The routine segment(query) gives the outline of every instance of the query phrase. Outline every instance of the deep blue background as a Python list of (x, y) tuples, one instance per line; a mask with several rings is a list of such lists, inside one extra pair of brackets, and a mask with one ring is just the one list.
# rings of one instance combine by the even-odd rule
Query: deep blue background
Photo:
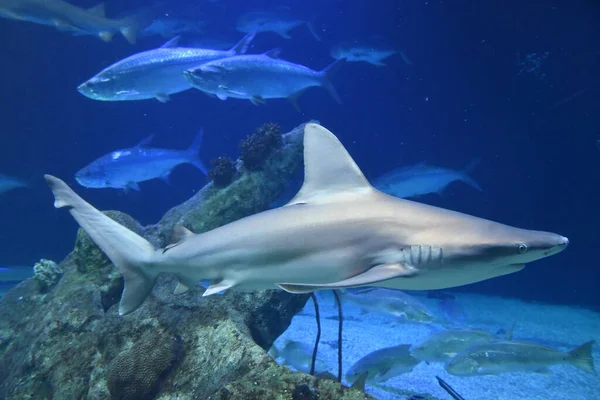
[[(48, 27), (0, 19), (0, 86), (1, 90), (0, 172), (33, 180), (35, 189), (14, 191), (0, 197), (0, 265), (31, 264), (42, 257), (61, 260), (72, 247), (77, 226), (67, 212), (53, 209), (51, 196), (40, 176), (50, 172), (74, 184), (77, 191), (98, 208), (123, 210), (144, 223), (156, 222), (165, 211), (188, 198), (207, 181), (193, 166), (182, 166), (174, 173), (170, 187), (158, 180), (142, 184), (142, 192), (126, 194), (110, 190), (86, 190), (73, 183), (73, 173), (94, 158), (117, 148), (130, 147), (149, 134), (155, 134), (156, 147), (187, 148), (198, 128), (206, 129), (202, 157), (207, 161), (223, 154), (238, 156), (237, 142), (263, 122), (276, 121), (287, 131), (307, 119), (318, 119), (340, 138), (370, 179), (400, 165), (424, 161), (458, 169), (478, 157), (482, 161), (472, 175), (484, 188), (482, 194), (458, 183), (450, 187), (444, 198), (429, 195), (421, 201), (522, 227), (557, 232), (569, 237), (572, 243), (565, 253), (534, 263), (521, 272), (460, 289), (546, 302), (600, 306), (598, 282), (600, 155), (595, 143), (600, 132), (600, 7), (596, 1), (534, 1), (504, 0), (476, 1), (326, 1), (254, 2), (224, 0), (206, 5), (204, 12), (211, 20), (205, 35), (226, 35), (234, 42), (242, 35), (234, 30), (236, 18), (244, 11), (288, 3), (295, 13), (313, 20), (324, 40), (318, 43), (305, 28), (297, 28), (288, 41), (271, 34), (260, 34), (249, 52), (261, 52), (274, 47), (283, 47), (282, 57), (320, 70), (331, 62), (328, 49), (338, 41), (378, 34), (405, 51), (414, 64), (406, 65), (398, 55), (389, 59), (387, 68), (349, 62), (333, 80), (344, 104), (338, 106), (324, 90), (312, 89), (300, 98), (301, 115), (283, 100), (256, 107), (245, 101), (212, 99), (193, 89), (172, 97), (172, 102), (99, 102), (84, 98), (75, 87), (109, 64), (138, 51), (158, 47), (164, 40), (159, 37), (143, 39), (133, 47), (117, 36), (109, 45), (93, 37), (72, 37)], [(540, 71), (545, 77), (518, 73), (517, 54), (550, 52)], [(148, 2), (113, 3), (110, 11), (119, 12)], [(172, 2), (174, 8), (186, 6), (184, 1)], [(78, 1), (79, 6), (92, 6), (93, 2)]]

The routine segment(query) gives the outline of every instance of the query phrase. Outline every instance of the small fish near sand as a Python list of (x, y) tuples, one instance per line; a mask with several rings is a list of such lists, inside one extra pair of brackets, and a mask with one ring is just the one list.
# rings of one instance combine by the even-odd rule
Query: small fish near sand
[[(274, 343), (269, 351), (269, 353), (273, 359), (282, 361), (284, 365), (290, 366), (299, 371), (307, 373), (310, 371), (311, 362), (312, 360), (313, 346), (303, 342), (288, 339), (283, 341), (283, 347), (278, 347)], [(317, 358), (315, 368), (317, 373), (323, 372), (327, 371), (328, 367), (323, 361)]]
[(502, 340), (490, 332), (481, 330), (463, 329), (450, 329), (431, 334), (421, 343), (411, 347), (411, 354), (422, 361), (431, 362), (445, 362), (449, 360), (458, 353), (472, 346), (480, 344), (486, 344)]
[(562, 364), (571, 365), (585, 372), (596, 374), (592, 354), (592, 348), (594, 341), (587, 342), (576, 348), (565, 352), (532, 343), (503, 341), (499, 342), (477, 345), (464, 350), (451, 359), (445, 366), (446, 371), (453, 375), (467, 377), (471, 376), (492, 375), (515, 372), (525, 372), (548, 373), (551, 366)]
[(348, 289), (343, 291), (343, 299), (355, 303), (372, 312), (391, 315), (400, 318), (415, 322), (430, 322), (436, 319), (433, 313), (423, 304), (414, 297), (398, 290), (379, 288), (361, 288), (357, 289)]
[(402, 374), (411, 372), (414, 367), (421, 362), (412, 356), (409, 351), (410, 345), (406, 344), (379, 349), (368, 354), (355, 363), (348, 371), (346, 375), (347, 382), (354, 383), (363, 373), (367, 372), (366, 383), (380, 383)]
[(401, 198), (415, 197), (433, 193), (442, 195), (446, 187), (455, 181), (460, 181), (465, 183), (479, 191), (483, 190), (479, 184), (472, 179), (469, 175), (478, 163), (477, 159), (461, 170), (455, 170), (421, 163), (411, 166), (398, 168), (386, 173), (375, 180), (373, 184), (376, 188), (390, 195)]
[(156, 178), (161, 178), (166, 181), (174, 168), (180, 164), (189, 163), (198, 168), (206, 175), (208, 171), (199, 157), (203, 134), (202, 129), (187, 150), (178, 150), (154, 148), (147, 147), (153, 136), (147, 137), (134, 147), (116, 150), (97, 159), (77, 172), (75, 178), (80, 185), (90, 188), (110, 188), (139, 190), (138, 183)]
[(195, 68), (185, 71), (184, 75), (193, 87), (222, 100), (229, 98), (247, 99), (256, 105), (265, 103), (265, 99), (274, 99), (287, 98), (298, 110), (297, 99), (309, 87), (324, 87), (337, 102), (342, 103), (332, 83), (331, 79), (341, 66), (344, 61), (336, 61), (320, 71), (313, 70), (303, 65), (293, 63), (279, 58), (279, 49), (275, 49), (262, 54), (231, 57), (203, 64)]

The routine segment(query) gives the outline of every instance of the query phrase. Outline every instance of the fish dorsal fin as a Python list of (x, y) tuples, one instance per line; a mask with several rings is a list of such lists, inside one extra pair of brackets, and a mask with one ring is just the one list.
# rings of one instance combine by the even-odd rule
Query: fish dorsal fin
[(88, 11), (89, 13), (99, 17), (105, 17), (106, 15), (106, 8), (105, 3), (101, 3), (88, 9)]
[(370, 193), (374, 190), (352, 158), (336, 136), (325, 128), (315, 123), (307, 123), (304, 128), (304, 155), (305, 173), (304, 184), (298, 193), (287, 205), (313, 202), (328, 202), (338, 195), (350, 192), (359, 193)]
[(272, 49), (263, 53), (264, 55), (269, 57), (272, 58), (279, 58), (279, 56), (282, 50), (279, 48), (276, 48)]
[(140, 141), (136, 146), (137, 147), (145, 147), (149, 145), (153, 138), (153, 135), (149, 135)]
[(368, 376), (368, 371), (364, 371), (357, 377), (356, 381), (352, 384), (351, 388), (356, 389), (363, 392), (365, 391), (365, 386)]
[(178, 47), (180, 36), (175, 36), (163, 44), (160, 48), (174, 48)]

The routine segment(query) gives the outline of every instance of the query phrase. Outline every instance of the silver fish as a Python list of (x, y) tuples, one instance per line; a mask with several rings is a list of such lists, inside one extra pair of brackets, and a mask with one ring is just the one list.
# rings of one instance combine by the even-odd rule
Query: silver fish
[(486, 344), (502, 340), (493, 334), (487, 331), (466, 329), (450, 329), (435, 333), (426, 338), (422, 343), (411, 347), (411, 354), (422, 361), (433, 362), (445, 362), (458, 353), (472, 346), (480, 344)]
[(589, 373), (596, 374), (592, 354), (593, 341), (588, 342), (570, 351), (565, 352), (532, 343), (501, 341), (497, 342), (479, 345), (466, 349), (451, 359), (445, 366), (446, 371), (452, 375), (465, 376), (493, 375), (521, 371), (530, 372), (547, 373), (550, 366), (561, 364), (567, 364)]
[(250, 33), (228, 51), (207, 49), (178, 47), (178, 37), (173, 38), (159, 48), (135, 54), (113, 64), (79, 86), (78, 91), (85, 96), (94, 100), (113, 101), (141, 100), (154, 98), (162, 102), (168, 101), (171, 94), (182, 92), (192, 87), (188, 81), (183, 75), (183, 71), (210, 61), (245, 53), (251, 41), (254, 37), (254, 33)]
[(2, 266), (0, 269), (0, 282), (12, 282), (17, 281), (19, 282), (29, 278), (33, 275), (33, 268), (30, 266)]
[(410, 345), (406, 344), (379, 349), (366, 355), (354, 364), (348, 371), (345, 378), (351, 383), (355, 381), (365, 372), (367, 372), (366, 383), (377, 383), (385, 381), (402, 374), (411, 372), (414, 367), (421, 362), (413, 357), (409, 351)]
[(350, 62), (365, 62), (377, 66), (385, 66), (384, 60), (396, 54), (400, 54), (403, 60), (407, 64), (412, 65), (412, 62), (408, 58), (405, 53), (399, 50), (388, 50), (366, 45), (361, 45), (358, 44), (354, 45), (341, 45), (333, 47), (330, 53), (333, 58), (338, 59), (344, 59)]
[[(276, 360), (281, 360), (286, 365), (290, 366), (299, 371), (308, 373), (310, 371), (310, 367), (312, 360), (313, 346), (302, 342), (287, 339), (283, 341), (283, 347), (278, 347), (274, 343), (268, 353)], [(323, 372), (327, 371), (327, 365), (321, 360), (317, 358), (315, 368), (316, 372)]]
[(215, 95), (223, 101), (230, 97), (249, 100), (255, 104), (262, 104), (266, 99), (287, 98), (295, 104), (296, 98), (305, 90), (311, 87), (321, 86), (328, 90), (332, 97), (339, 103), (341, 102), (330, 80), (342, 64), (339, 60), (319, 72), (302, 65), (293, 63), (277, 58), (278, 50), (273, 50), (259, 55), (248, 55), (231, 57), (203, 64), (195, 68), (185, 71), (184, 75), (192, 86), (206, 93)]
[(240, 17), (237, 22), (236, 29), (241, 32), (273, 32), (286, 39), (291, 39), (289, 32), (295, 28), (303, 25), (307, 27), (315, 39), (319, 41), (321, 40), (311, 22), (294, 17), (288, 13), (283, 11), (278, 12), (264, 11), (254, 11), (245, 14)]
[(184, 150), (177, 150), (153, 148), (147, 147), (153, 136), (147, 137), (137, 145), (131, 148), (116, 150), (97, 159), (78, 171), (75, 176), (78, 183), (89, 188), (111, 188), (139, 190), (138, 183), (156, 178), (167, 180), (169, 175), (176, 166), (185, 163), (190, 163), (206, 174), (207, 170), (200, 159), (199, 154), (202, 138), (202, 131), (200, 131), (188, 149)]
[(345, 290), (343, 293), (343, 299), (353, 302), (373, 312), (387, 314), (397, 317), (417, 322), (432, 322), (435, 318), (431, 311), (423, 304), (415, 298), (401, 291), (381, 288), (370, 288), (362, 289), (356, 290)]
[(482, 192), (482, 188), (468, 175), (476, 165), (478, 161), (474, 161), (462, 170), (454, 170), (442, 167), (432, 166), (422, 163), (407, 167), (402, 167), (389, 172), (376, 179), (373, 184), (377, 189), (382, 191), (387, 194), (402, 198), (414, 197), (432, 193), (441, 194), (446, 187), (451, 183), (455, 181), (461, 181)]

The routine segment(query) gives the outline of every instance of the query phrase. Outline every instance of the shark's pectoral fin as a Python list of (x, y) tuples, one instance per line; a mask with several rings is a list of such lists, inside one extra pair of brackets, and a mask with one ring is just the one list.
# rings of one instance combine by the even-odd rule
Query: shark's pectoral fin
[(191, 289), (190, 288), (198, 285), (198, 281), (194, 280), (195, 279), (190, 279), (184, 276), (177, 276), (178, 280), (178, 283), (173, 293), (176, 295), (179, 295), (187, 292)]
[(265, 101), (263, 97), (258, 95), (254, 95), (248, 100), (250, 100), (252, 104), (257, 106), (263, 104), (265, 104)]
[(375, 266), (363, 273), (347, 279), (338, 282), (323, 284), (308, 284), (280, 283), (276, 285), (289, 293), (301, 294), (299, 293), (309, 293), (317, 290), (330, 289), (338, 289), (342, 288), (367, 285), (395, 278), (412, 276), (417, 272), (414, 267), (404, 264), (396, 263), (394, 264), (384, 264)]
[(114, 35), (114, 33), (109, 31), (104, 31), (102, 32), (101, 32), (97, 35), (105, 42), (110, 42), (112, 39)]
[(169, 94), (165, 93), (157, 93), (155, 96), (156, 100), (157, 100), (162, 103), (165, 103), (171, 100)]
[(56, 28), (60, 31), (68, 31), (75, 30), (78, 29), (71, 24), (65, 21), (57, 19), (56, 18), (53, 22)]
[(185, 293), (189, 291), (189, 287), (185, 285), (180, 282), (179, 281), (173, 293), (176, 295), (179, 295)]
[(307, 294), (323, 288), (311, 285), (293, 284), (276, 284), (276, 286), (285, 291), (292, 294)]
[(238, 283), (228, 280), (222, 280), (217, 282), (213, 282), (206, 290), (203, 294), (203, 297), (212, 295), (235, 286)]

